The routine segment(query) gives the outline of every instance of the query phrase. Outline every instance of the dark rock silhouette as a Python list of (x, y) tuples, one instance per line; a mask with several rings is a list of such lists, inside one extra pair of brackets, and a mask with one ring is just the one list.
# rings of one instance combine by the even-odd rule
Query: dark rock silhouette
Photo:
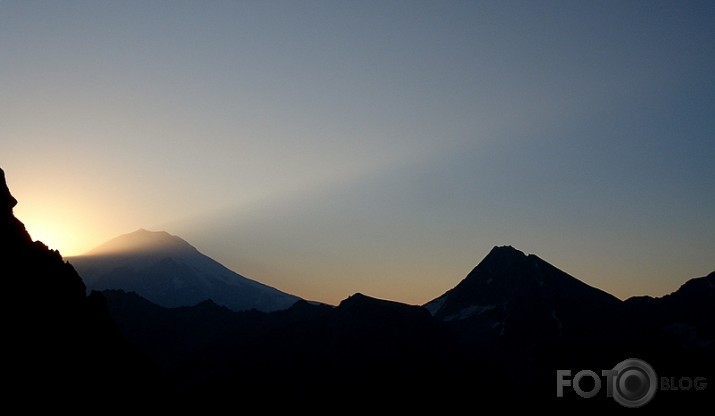
[[(455, 330), (461, 337), (464, 344), (494, 358), (503, 360), (502, 366), (520, 374), (518, 381), (526, 385), (533, 384), (557, 363), (563, 367), (577, 362), (582, 365), (587, 364), (592, 367), (605, 365), (621, 352), (613, 350), (612, 344), (603, 340), (623, 333), (617, 320), (621, 304), (620, 300), (567, 274), (534, 255), (528, 255), (510, 246), (494, 248), (457, 286), (425, 305), (435, 316)], [(550, 363), (543, 369), (533, 363)]]
[(629, 357), (641, 358), (663, 371), (672, 374), (713, 374), (715, 306), (713, 275), (688, 281), (677, 291), (661, 298), (634, 298), (624, 302), (569, 275), (534, 255), (527, 255), (509, 246), (495, 248), (454, 288), (424, 306), (437, 318), (444, 322), (459, 335), (463, 346), (479, 356), (487, 355), (501, 372), (509, 374), (505, 381), (507, 388), (513, 391), (529, 391), (535, 398), (553, 396), (552, 387), (542, 380), (553, 378), (555, 369), (610, 369), (615, 364)]
[(625, 301), (621, 318), (629, 331), (632, 349), (638, 352), (664, 375), (683, 376), (699, 374), (703, 377), (707, 375), (709, 380), (715, 380), (715, 271), (704, 277), (690, 279), (675, 292), (659, 298), (645, 297), (633, 297)]
[(192, 307), (164, 308), (153, 304), (133, 293), (113, 290), (104, 292), (111, 312), (128, 340), (145, 352), (161, 369), (163, 375), (171, 381), (177, 397), (214, 402), (236, 391), (242, 391), (245, 398), (265, 398), (267, 392), (281, 396), (285, 400), (313, 405), (324, 400), (326, 394), (337, 400), (377, 403), (382, 400), (394, 401), (401, 393), (414, 394), (418, 388), (428, 395), (435, 387), (422, 380), (427, 374), (445, 373), (455, 341), (451, 333), (422, 307), (381, 300), (357, 294), (345, 300), (337, 307), (300, 301), (287, 310), (268, 313), (254, 311), (234, 312), (208, 301)]
[[(130, 292), (105, 291), (110, 312), (129, 341), (159, 365), (165, 378), (172, 381), (177, 396), (215, 402), (237, 391), (256, 401), (269, 400), (276, 394), (296, 404), (314, 407), (327, 395), (348, 403), (400, 405), (404, 403), (460, 407), (475, 400), (508, 406), (526, 401), (534, 405), (573, 409), (593, 408), (611, 410), (621, 406), (604, 394), (588, 402), (572, 393), (566, 398), (556, 398), (554, 384), (557, 369), (602, 371), (627, 358), (643, 358), (664, 375), (712, 377), (713, 371), (713, 275), (688, 281), (680, 290), (662, 298), (633, 299), (624, 302), (600, 290), (590, 287), (535, 256), (528, 256), (510, 247), (496, 247), (460, 284), (424, 307), (404, 304), (354, 294), (335, 307), (300, 301), (285, 311), (266, 313), (256, 311), (234, 312), (208, 301), (192, 307), (162, 308)], [(662, 392), (653, 402), (662, 407), (677, 408), (685, 403), (710, 403), (710, 395), (691, 393)]]
[[(570, 389), (567, 397), (557, 398), (554, 387), (557, 369), (590, 370), (599, 373), (628, 358), (640, 358), (650, 363), (661, 377), (705, 377), (710, 384), (715, 378), (715, 273), (689, 280), (673, 293), (660, 298), (637, 297), (622, 301), (567, 274), (534, 255), (527, 255), (511, 247), (495, 247), (461, 282), (441, 296), (421, 307), (354, 294), (335, 307), (299, 300), (285, 310), (263, 312), (252, 310), (236, 312), (209, 299), (192, 306), (167, 308), (155, 304), (132, 292), (109, 290), (85, 295), (85, 285), (72, 266), (39, 241), (34, 243), (12, 210), (16, 204), (0, 171), (0, 233), (4, 295), (3, 307), (4, 373), (10, 383), (9, 398), (32, 404), (40, 396), (57, 406), (97, 400), (114, 408), (136, 405), (185, 410), (194, 407), (204, 413), (255, 404), (265, 405), (279, 402), (295, 409), (327, 410), (335, 401), (358, 409), (423, 410), (436, 407), (444, 412), (483, 407), (487, 404), (503, 408), (533, 406), (572, 410), (594, 409), (610, 411), (621, 407), (602, 390), (599, 396), (583, 400)], [(647, 406), (679, 410), (686, 406), (706, 406), (714, 404), (710, 390), (671, 391), (663, 388)]]
[(425, 305), (438, 319), (478, 332), (491, 331), (517, 345), (522, 345), (529, 340), (554, 340), (581, 337), (610, 322), (620, 303), (618, 299), (602, 291), (592, 287), (565, 273), (534, 255), (526, 255), (510, 246), (494, 248), (457, 286), (438, 298)]
[(0, 228), (2, 281), (4, 297), (3, 302), (3, 372), (8, 390), (4, 396), (12, 400), (27, 400), (31, 405), (41, 396), (45, 400), (55, 400), (57, 405), (79, 403), (88, 395), (96, 397), (114, 396), (127, 377), (134, 359), (108, 312), (105, 299), (98, 291), (86, 296), (83, 281), (70, 264), (64, 262), (59, 252), (38, 241), (33, 241), (22, 223), (12, 213), (17, 202), (7, 187), (4, 170), (0, 169)]

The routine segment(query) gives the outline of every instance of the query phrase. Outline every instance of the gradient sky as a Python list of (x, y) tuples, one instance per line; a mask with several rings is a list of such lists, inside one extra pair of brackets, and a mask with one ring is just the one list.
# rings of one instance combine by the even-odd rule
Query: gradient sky
[(241, 274), (309, 299), (335, 303), (355, 292), (410, 303), (425, 303), (455, 285), (496, 245), (510, 245), (535, 254), (588, 283), (622, 298), (637, 294), (664, 295), (688, 280), (715, 270), (715, 9), (713, 1), (524, 1), (357, 1), (0, 1), (0, 165), (19, 204), (15, 212), (33, 236), (66, 255), (81, 254), (111, 238), (141, 228), (169, 231)]

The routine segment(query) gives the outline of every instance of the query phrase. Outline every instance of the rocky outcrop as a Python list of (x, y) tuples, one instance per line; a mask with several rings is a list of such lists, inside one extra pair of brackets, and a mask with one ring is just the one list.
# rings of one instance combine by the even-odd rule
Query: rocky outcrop
[(50, 249), (40, 241), (33, 241), (22, 223), (13, 215), (13, 209), (17, 204), (6, 183), (4, 170), (0, 169), (0, 269), (2, 277), (3, 333), (3, 372), (10, 389), (6, 397), (33, 403), (39, 397), (56, 399), (58, 404), (87, 399), (87, 394), (97, 398), (118, 392), (112, 388), (122, 384), (132, 360), (128, 349), (107, 311), (105, 299), (101, 293), (86, 295), (84, 282), (71, 265), (63, 260), (59, 252)]

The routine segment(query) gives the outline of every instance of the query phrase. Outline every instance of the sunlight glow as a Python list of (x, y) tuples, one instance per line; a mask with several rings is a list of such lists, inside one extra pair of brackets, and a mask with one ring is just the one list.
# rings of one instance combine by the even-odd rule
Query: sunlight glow
[(52, 200), (52, 209), (47, 209), (48, 203), (41, 203), (35, 198), (28, 198), (30, 203), (20, 203), (14, 210), (15, 217), (22, 222), (33, 241), (40, 241), (53, 250), (58, 250), (63, 257), (81, 254), (92, 248), (104, 236), (98, 236), (92, 229), (92, 224), (88, 220), (88, 216), (78, 211), (77, 214), (72, 214), (70, 207)]
[(39, 217), (25, 220), (23, 222), (33, 241), (41, 241), (51, 249), (55, 250), (59, 250), (62, 255), (66, 256), (80, 253), (85, 249), (80, 240), (76, 238), (68, 227), (59, 222), (46, 218)]

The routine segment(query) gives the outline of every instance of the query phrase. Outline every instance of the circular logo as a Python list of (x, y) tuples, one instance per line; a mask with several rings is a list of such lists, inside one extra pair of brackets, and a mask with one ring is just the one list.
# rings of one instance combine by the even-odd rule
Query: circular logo
[(642, 360), (630, 358), (619, 363), (612, 369), (617, 372), (617, 376), (613, 378), (613, 398), (620, 404), (626, 407), (633, 408), (640, 407), (646, 404), (654, 397), (657, 387), (657, 377), (655, 372), (649, 364)]

